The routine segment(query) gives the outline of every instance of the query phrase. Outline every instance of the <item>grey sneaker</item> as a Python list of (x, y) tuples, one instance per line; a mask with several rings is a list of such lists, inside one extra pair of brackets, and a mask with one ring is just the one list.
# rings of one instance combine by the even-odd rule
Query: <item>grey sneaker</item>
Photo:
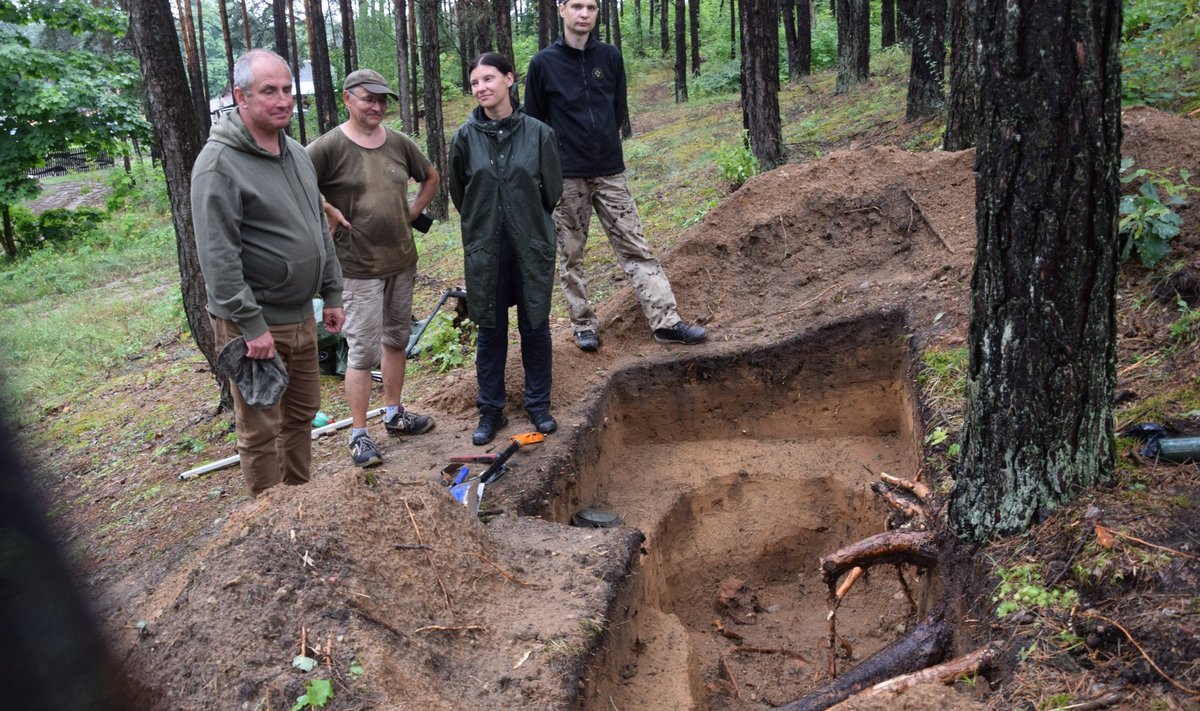
[(385, 421), (385, 428), (389, 435), (415, 435), (422, 434), (428, 431), (434, 426), (435, 422), (432, 417), (409, 412), (402, 408), (390, 419)]
[(382, 457), (376, 445), (368, 434), (360, 434), (351, 440), (349, 447), (353, 462), (356, 466), (365, 468), (378, 465), (382, 463)]
[(575, 331), (575, 337), (577, 345), (582, 351), (591, 352), (598, 350), (600, 343), (597, 335), (594, 330)]
[(655, 329), (653, 333), (654, 340), (660, 343), (692, 345), (700, 343), (705, 340), (706, 332), (702, 326), (689, 324), (684, 321), (680, 321), (670, 327)]

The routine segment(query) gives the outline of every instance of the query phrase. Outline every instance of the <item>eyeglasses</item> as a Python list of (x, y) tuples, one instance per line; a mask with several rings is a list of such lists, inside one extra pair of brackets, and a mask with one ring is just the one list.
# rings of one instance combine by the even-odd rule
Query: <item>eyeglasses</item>
[(347, 92), (352, 96), (361, 102), (367, 105), (376, 104), (383, 108), (387, 107), (389, 99), (387, 96), (382, 96), (375, 98), (371, 98), (368, 96), (364, 97), (353, 92)]

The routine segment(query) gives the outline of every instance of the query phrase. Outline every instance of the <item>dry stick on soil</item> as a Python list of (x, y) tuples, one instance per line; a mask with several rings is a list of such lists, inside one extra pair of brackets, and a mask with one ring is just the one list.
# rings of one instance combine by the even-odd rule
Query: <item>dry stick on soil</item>
[(393, 548), (397, 550), (432, 550), (432, 546), (425, 544), (394, 544)]
[(781, 648), (768, 648), (746, 647), (737, 647), (730, 652), (736, 654), (778, 654), (787, 656), (801, 662), (805, 665), (811, 664), (801, 653), (792, 650)]
[(944, 685), (948, 685), (965, 676), (976, 673), (982, 667), (987, 667), (999, 652), (988, 644), (953, 660), (915, 672), (895, 677), (879, 683), (856, 694), (855, 698), (867, 698), (884, 695), (898, 695), (918, 684), (935, 681)]
[(1114, 692), (1093, 700), (1076, 704), (1060, 707), (1060, 711), (1092, 711), (1109, 707), (1125, 700), (1123, 696)]
[(909, 199), (916, 210), (916, 212), (948, 251), (954, 255), (955, 251), (932, 222), (925, 214), (921, 206), (907, 189), (902, 191), (905, 196)]
[(1119, 629), (1129, 640), (1153, 668), (1157, 672), (1168, 682), (1173, 686), (1181, 691), (1190, 695), (1200, 695), (1200, 690), (1192, 689), (1183, 685), (1176, 681), (1157, 665), (1153, 660), (1125, 627), (1113, 620), (1091, 610), (1087, 610), (1082, 613), (1085, 616), (1092, 617), (1108, 623)]
[(911, 590), (903, 574), (902, 565), (898, 563), (894, 565), (898, 579), (907, 599), (910, 604), (910, 614), (915, 616), (920, 612)]
[(456, 632), (477, 631), (486, 631), (485, 627), (475, 625), (455, 626), (428, 625), (415, 629), (414, 633), (434, 631), (452, 631)]
[(388, 623), (379, 619), (362, 609), (351, 601), (350, 610), (357, 614), (365, 620), (386, 630), (402, 641), (406, 641), (406, 635), (396, 628)]
[(473, 556), (492, 567), (504, 577), (515, 584), (524, 587), (538, 587), (533, 584), (518, 577), (504, 570), (497, 564), (480, 554), (473, 552), (462, 552), (463, 555)]
[[(425, 551), (426, 559), (444, 596), (446, 608), (450, 611), (452, 606), (451, 597), (445, 586), (429, 551)], [(414, 529), (418, 544), (424, 544), (420, 531), (411, 508), (407, 499), (401, 498), (402, 501), (408, 515), (410, 522)]]
[(1097, 525), (1096, 529), (1103, 529), (1118, 537), (1143, 545), (1175, 555), (1194, 560), (1197, 557), (1174, 549), (1152, 543), (1130, 535), (1122, 533), (1111, 528), (1103, 527)]

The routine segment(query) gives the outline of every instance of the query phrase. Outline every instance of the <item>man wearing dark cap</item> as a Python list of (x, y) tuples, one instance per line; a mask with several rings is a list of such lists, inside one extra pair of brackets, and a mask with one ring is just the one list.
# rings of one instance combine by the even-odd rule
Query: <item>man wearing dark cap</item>
[[(392, 435), (419, 435), (434, 427), (433, 418), (407, 411), (400, 402), (405, 378), (405, 355), (411, 328), (413, 292), (417, 273), (417, 255), (411, 224), (435, 196), (440, 174), (410, 138), (381, 124), (390, 98), (398, 98), (381, 74), (366, 68), (348, 74), (343, 84), (343, 97), (350, 119), (308, 145), (344, 278), (345, 335), (349, 348), (344, 389), (353, 420), (349, 446), (353, 464), (364, 468), (382, 463), (381, 451), (368, 434), (367, 414), (374, 364), (381, 363), (385, 402), (385, 430)], [(420, 185), (411, 204), (408, 199), (407, 188), (410, 178)]]
[(295, 485), (310, 481), (311, 423), (321, 401), (316, 328), (312, 300), (316, 293), (324, 299), (323, 324), (331, 334), (340, 331), (343, 319), (341, 274), (327, 230), (313, 167), (302, 146), (284, 134), (293, 112), (292, 77), (285, 60), (267, 49), (253, 49), (242, 56), (234, 65), (234, 96), (238, 106), (214, 127), (192, 171), (191, 201), (198, 256), (207, 291), (208, 307), (218, 345), (244, 337), (244, 358), (265, 363), (275, 361), (288, 373), (285, 389), (260, 398), (252, 386), (249, 397), (238, 387), (233, 389), (240, 467), (253, 496), (280, 483)]

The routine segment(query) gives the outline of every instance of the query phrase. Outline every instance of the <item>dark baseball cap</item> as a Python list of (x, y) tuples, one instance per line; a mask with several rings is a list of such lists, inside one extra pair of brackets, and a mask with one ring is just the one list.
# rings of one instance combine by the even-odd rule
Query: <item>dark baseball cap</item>
[(387, 95), (398, 99), (398, 95), (391, 89), (382, 75), (372, 69), (359, 69), (347, 75), (343, 83), (343, 90), (347, 91), (356, 87), (361, 87), (373, 94), (380, 95)]

